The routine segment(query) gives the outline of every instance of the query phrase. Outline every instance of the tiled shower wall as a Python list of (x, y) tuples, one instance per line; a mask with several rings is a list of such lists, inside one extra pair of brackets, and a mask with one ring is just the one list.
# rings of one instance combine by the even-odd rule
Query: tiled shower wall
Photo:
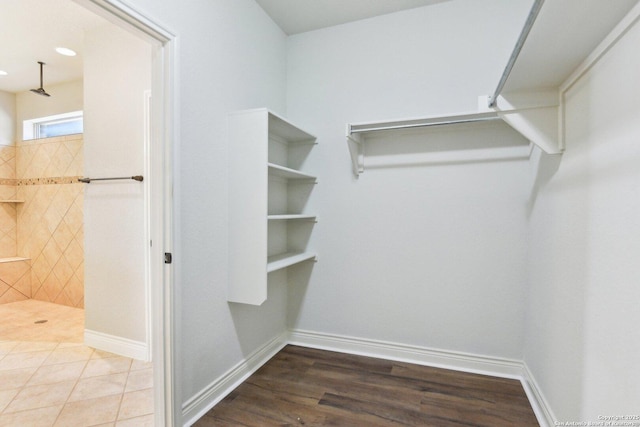
[[(31, 268), (31, 298), (80, 308), (84, 306), (83, 210), (83, 184), (77, 182), (77, 178), (82, 176), (83, 157), (83, 142), (82, 135), (67, 136), (19, 142), (14, 149), (15, 185), (17, 198), (24, 201), (15, 205), (14, 236), (14, 253), (9, 255), (9, 245), (6, 250), (1, 239), (3, 257), (14, 256), (30, 258)], [(0, 229), (11, 235), (10, 218), (10, 208), (0, 216)], [(0, 186), (0, 191), (11, 191)]]
[(16, 258), (17, 249), (17, 218), (16, 187), (15, 156), (16, 150), (14, 146), (0, 146), (0, 304), (27, 299), (31, 297), (31, 286), (30, 261)]
[(16, 150), (14, 146), (0, 146), (0, 200), (6, 201), (0, 203), (0, 258), (15, 257), (17, 248), (16, 245), (17, 240), (16, 235), (16, 221), (17, 217), (16, 210), (16, 203), (6, 202), (7, 200), (16, 200), (16, 169), (15, 171), (16, 163), (15, 156)]

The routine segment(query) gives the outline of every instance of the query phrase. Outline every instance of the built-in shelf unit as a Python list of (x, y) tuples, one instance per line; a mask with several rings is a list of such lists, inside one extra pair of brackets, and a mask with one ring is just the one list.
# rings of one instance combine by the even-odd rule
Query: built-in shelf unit
[(264, 108), (230, 113), (229, 118), (229, 272), (228, 301), (256, 305), (262, 304), (267, 298), (267, 286), (270, 274), (299, 263), (316, 259), (316, 253), (306, 247), (317, 217), (305, 211), (306, 205), (317, 181), (315, 176), (299, 170), (316, 142), (316, 138), (283, 118)]

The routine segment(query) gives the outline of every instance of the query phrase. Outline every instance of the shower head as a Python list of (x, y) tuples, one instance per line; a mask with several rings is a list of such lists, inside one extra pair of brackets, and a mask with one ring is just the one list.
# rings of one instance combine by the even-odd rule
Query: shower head
[(40, 65), (40, 87), (36, 89), (31, 89), (31, 92), (35, 93), (42, 96), (50, 97), (51, 95), (46, 92), (43, 87), (43, 65), (45, 65), (45, 63), (38, 61)]
[(31, 92), (36, 93), (36, 94), (48, 97), (52, 96), (46, 92), (41, 86), (40, 88), (36, 89), (31, 89)]

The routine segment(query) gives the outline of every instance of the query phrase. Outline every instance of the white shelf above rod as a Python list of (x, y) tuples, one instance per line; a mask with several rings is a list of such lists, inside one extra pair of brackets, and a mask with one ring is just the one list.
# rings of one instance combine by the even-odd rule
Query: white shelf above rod
[(511, 73), (530, 32), (536, 20), (545, 0), (534, 0), (533, 4), (526, 21), (517, 41), (513, 51), (504, 70), (500, 80), (493, 94), (489, 99), (487, 107), (492, 108), (496, 107), (497, 100), (503, 89)]
[(420, 128), (481, 122), (497, 120), (502, 120), (496, 111), (487, 111), (485, 112), (476, 112), (448, 115), (406, 119), (375, 122), (354, 124), (347, 124), (347, 128), (346, 135), (352, 160), (353, 172), (357, 176), (364, 171), (364, 143), (367, 134), (382, 131), (407, 130), (405, 129)]
[(470, 113), (466, 113), (457, 115), (439, 116), (423, 118), (379, 122), (356, 124), (348, 124), (348, 135), (352, 135), (356, 133), (366, 133), (378, 131), (398, 130), (423, 127), (450, 125), (486, 121), (499, 119), (498, 113), (492, 112)]

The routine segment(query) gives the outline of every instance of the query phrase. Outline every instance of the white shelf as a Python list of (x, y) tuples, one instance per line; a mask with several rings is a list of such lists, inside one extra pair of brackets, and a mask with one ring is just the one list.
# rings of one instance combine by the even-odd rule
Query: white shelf
[(317, 216), (313, 215), (293, 214), (283, 214), (281, 215), (268, 215), (268, 220), (315, 220)]
[(301, 143), (316, 144), (316, 137), (306, 132), (286, 119), (283, 118), (272, 112), (268, 112), (268, 120), (269, 132), (271, 136), (275, 136), (288, 143)]
[(299, 171), (272, 163), (268, 163), (269, 174), (283, 178), (288, 179), (298, 179), (315, 180), (316, 177)]
[(640, 10), (637, 0), (620, 0), (613, 3), (599, 0), (572, 0), (552, 1), (536, 0), (533, 4), (523, 30), (493, 95), (487, 99), (503, 120), (547, 154), (561, 154), (565, 149), (564, 136), (563, 102), (565, 91), (573, 85), (581, 75), (593, 65), (638, 18)]
[(287, 253), (268, 257), (267, 268), (267, 273), (275, 271), (300, 263), (308, 260), (315, 259), (316, 254), (312, 252), (303, 252), (301, 253)]
[(349, 124), (347, 133), (348, 135), (359, 134), (366, 134), (372, 132), (388, 130), (397, 130), (421, 127), (437, 126), (457, 124), (483, 121), (497, 119), (499, 115), (491, 110), (486, 112), (470, 112), (414, 118), (387, 120), (383, 121)]
[(542, 89), (559, 88), (595, 49), (637, 3), (637, 0), (618, 0), (613, 2), (598, 0), (563, 0), (561, 1), (545, 1), (519, 53), (502, 91), (506, 94), (516, 92), (536, 92)]
[(236, 303), (260, 305), (268, 298), (268, 283), (289, 283), (289, 275), (276, 273), (268, 277), (269, 272), (283, 269), (291, 265), (314, 258), (317, 254), (306, 251), (310, 233), (315, 221), (315, 215), (302, 213), (316, 181), (316, 177), (295, 169), (303, 164), (316, 143), (314, 136), (302, 130), (285, 119), (265, 109), (256, 109), (230, 113), (229, 118), (228, 182), (229, 235), (229, 274), (227, 300)]

